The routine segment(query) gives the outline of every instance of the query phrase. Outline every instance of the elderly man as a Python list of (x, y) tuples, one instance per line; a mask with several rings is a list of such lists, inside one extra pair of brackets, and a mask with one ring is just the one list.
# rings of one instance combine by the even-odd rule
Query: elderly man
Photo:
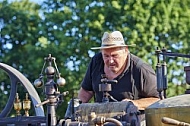
[(153, 103), (159, 100), (156, 84), (156, 79), (155, 72), (150, 65), (144, 62), (138, 57), (134, 55), (129, 52), (128, 48), (134, 45), (126, 45), (124, 41), (123, 36), (120, 31), (115, 31), (111, 33), (106, 32), (103, 34), (101, 46), (92, 48), (90, 49), (99, 49), (100, 53), (97, 54), (92, 58), (87, 70), (86, 74), (81, 84), (81, 88), (79, 92), (78, 97), (83, 103), (87, 103), (94, 96), (96, 102), (102, 102), (103, 96), (103, 92), (99, 91), (99, 85), (101, 82), (102, 76), (106, 77), (106, 79), (111, 80), (117, 80), (117, 84), (112, 84), (112, 90), (108, 92), (112, 97), (118, 101), (129, 101), (133, 102), (133, 104), (137, 106), (139, 110), (144, 110), (148, 106)]

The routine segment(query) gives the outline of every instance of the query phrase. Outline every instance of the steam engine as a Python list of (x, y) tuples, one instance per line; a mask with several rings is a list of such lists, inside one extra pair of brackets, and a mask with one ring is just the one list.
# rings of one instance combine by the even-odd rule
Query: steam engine
[[(59, 104), (63, 102), (64, 96), (68, 95), (68, 91), (60, 92), (58, 86), (65, 86), (65, 79), (61, 77), (54, 58), (49, 53), (49, 56), (44, 58), (45, 62), (41, 72), (39, 78), (35, 80), (33, 84), (30, 83), (27, 78), (18, 71), (12, 67), (3, 63), (0, 63), (0, 68), (6, 72), (10, 78), (11, 82), (11, 89), (9, 98), (5, 108), (1, 111), (0, 116), (0, 126), (92, 126), (96, 125), (119, 126), (146, 126), (165, 126), (169, 125), (186, 126), (190, 126), (190, 97), (189, 93), (182, 95), (170, 98), (166, 98), (167, 81), (166, 72), (166, 65), (165, 61), (161, 65), (159, 55), (163, 55), (165, 60), (165, 56), (170, 56), (185, 57), (190, 58), (190, 55), (171, 53), (167, 52), (164, 48), (161, 50), (155, 50), (158, 58), (158, 63), (156, 68), (157, 76), (157, 83), (158, 91), (160, 95), (160, 101), (156, 102), (145, 109), (144, 114), (142, 111), (138, 110), (136, 106), (131, 102), (124, 101), (120, 102), (117, 101), (113, 102), (109, 102), (109, 98), (113, 98), (109, 95), (109, 91), (111, 91), (111, 86), (110, 82), (115, 82), (115, 80), (108, 80), (104, 78), (100, 81), (103, 83), (99, 85), (99, 91), (102, 91), (104, 93), (104, 97), (101, 103), (81, 103), (79, 99), (72, 98), (69, 103), (65, 115), (64, 119), (58, 119), (56, 116), (56, 109)], [(22, 104), (19, 97), (17, 93), (17, 83), (21, 83), (25, 87), (28, 92)], [(45, 72), (46, 78), (46, 83), (44, 84), (45, 100), (41, 102), (39, 96), (34, 87), (42, 87), (43, 83), (43, 72)], [(190, 67), (188, 66), (184, 68), (186, 75), (186, 79), (187, 83), (190, 83), (190, 72)], [(32, 103), (35, 112), (35, 116), (29, 116), (28, 112), (31, 107), (30, 104)], [(7, 117), (9, 114), (12, 108), (14, 108), (16, 112), (16, 117)], [(21, 105), (25, 111), (25, 116), (20, 115)], [(46, 113), (44, 112), (43, 105), (46, 105)], [(55, 77), (57, 77), (57, 82), (53, 82)]]
[[(9, 76), (11, 80), (11, 93), (8, 100), (8, 103), (0, 114), (0, 125), (3, 126), (47, 126), (82, 126), (87, 125), (85, 126), (92, 125), (117, 125), (121, 126), (123, 125), (132, 126), (136, 126), (140, 125), (140, 113), (137, 108), (132, 102), (122, 101), (124, 102), (109, 102), (109, 95), (108, 93), (111, 89), (111, 84), (109, 84), (109, 80), (102, 79), (102, 83), (99, 89), (105, 93), (104, 102), (100, 103), (85, 103), (81, 104), (79, 99), (72, 99), (68, 105), (67, 111), (66, 111), (64, 119), (57, 119), (56, 114), (56, 109), (58, 105), (63, 102), (63, 97), (67, 95), (69, 91), (61, 92), (59, 91), (58, 86), (65, 86), (65, 79), (61, 77), (54, 58), (49, 53), (49, 56), (44, 58), (45, 62), (38, 79), (35, 80), (33, 85), (18, 71), (12, 67), (7, 65), (3, 63), (0, 63), (0, 68), (4, 70)], [(26, 94), (26, 98), (23, 103), (23, 109), (25, 110), (25, 114), (23, 117), (20, 113), (21, 107), (22, 109), (22, 104), (16, 89), (17, 89), (17, 83), (22, 83), (27, 90), (29, 94)], [(42, 87), (43, 83), (43, 72), (45, 72), (47, 82), (44, 84), (45, 100), (42, 103), (34, 87)], [(33, 104), (35, 111), (36, 116), (29, 116), (28, 111), (31, 107), (30, 106), (30, 102), (29, 97)], [(13, 106), (16, 112), (16, 117), (7, 117)], [(46, 105), (46, 109), (47, 111), (45, 115), (43, 105)], [(54, 79), (57, 76), (57, 81), (55, 84)], [(48, 66), (45, 68), (46, 64)]]

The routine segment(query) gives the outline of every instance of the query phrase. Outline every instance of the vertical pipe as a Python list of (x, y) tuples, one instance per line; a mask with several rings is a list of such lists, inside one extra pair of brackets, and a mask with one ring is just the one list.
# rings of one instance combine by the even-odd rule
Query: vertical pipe
[[(167, 56), (163, 55), (163, 58), (162, 71), (163, 85), (163, 91), (164, 95), (163, 93), (164, 97), (165, 99), (166, 97), (167, 83), (168, 83), (167, 80), (167, 70), (166, 57)], [(166, 48), (163, 47), (162, 52), (165, 53), (167, 51)]]
[(165, 61), (162, 65), (162, 71), (163, 85), (163, 92), (164, 94), (163, 93), (165, 99), (166, 97), (167, 83), (167, 70), (166, 63)]
[(156, 67), (157, 83), (157, 90), (159, 93), (160, 100), (161, 99), (163, 99), (162, 93), (163, 89), (163, 85), (162, 76), (162, 68), (160, 64), (158, 63)]
[(162, 68), (160, 62), (159, 55), (160, 49), (159, 51), (158, 46), (156, 51), (157, 57), (157, 64), (156, 69), (157, 83), (157, 90), (159, 93), (160, 100), (161, 99), (163, 99), (162, 93), (163, 89), (162, 75)]

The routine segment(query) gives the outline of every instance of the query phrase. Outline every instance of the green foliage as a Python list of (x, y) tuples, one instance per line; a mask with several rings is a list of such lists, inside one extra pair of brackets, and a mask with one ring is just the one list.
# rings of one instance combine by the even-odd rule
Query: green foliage
[[(130, 48), (130, 51), (148, 62), (156, 69), (157, 61), (155, 51), (158, 46), (161, 50), (164, 47), (173, 52), (187, 54), (189, 53), (190, 39), (190, 9), (188, 5), (190, 5), (190, 1), (186, 0), (167, 0), (169, 1), (161, 0), (122, 0), (118, 1), (114, 0), (104, 1), (90, 1), (82, 0), (78, 1), (72, 0), (46, 0), (40, 5), (33, 3), (28, 0), (22, 0), (9, 3), (3, 0), (0, 4), (0, 32), (1, 30), (0, 45), (1, 50), (0, 53), (0, 61), (14, 67), (22, 73), (33, 83), (34, 80), (39, 77), (44, 61), (44, 57), (46, 57), (50, 54), (55, 57), (58, 68), (61, 73), (61, 76), (65, 78), (67, 83), (63, 88), (60, 88), (61, 92), (68, 90), (70, 94), (64, 98), (65, 102), (58, 109), (58, 115), (62, 118), (67, 106), (67, 103), (73, 95), (76, 96), (90, 59), (92, 55), (99, 50), (95, 51), (90, 50), (91, 47), (100, 45), (102, 34), (106, 31), (120, 30), (123, 34), (127, 44), (135, 43), (138, 46), (134, 48)], [(189, 61), (185, 58), (181, 58), (169, 57), (166, 59), (168, 71), (168, 88), (167, 93), (168, 97), (174, 96), (184, 93), (186, 83), (183, 68)], [(41, 97), (43, 94), (42, 89), (37, 89)], [(0, 82), (2, 82), (4, 78), (0, 78)], [(0, 92), (4, 92), (2, 88)], [(5, 105), (4, 101), (0, 101)], [(6, 98), (6, 96), (2, 96), (1, 97)], [(5, 90), (9, 90), (7, 87)]]

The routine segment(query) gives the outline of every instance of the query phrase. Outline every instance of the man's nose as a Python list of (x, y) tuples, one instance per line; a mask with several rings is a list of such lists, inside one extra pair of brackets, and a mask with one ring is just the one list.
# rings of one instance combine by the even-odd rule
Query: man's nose
[(114, 58), (113, 57), (109, 57), (109, 62), (112, 63), (114, 62)]

